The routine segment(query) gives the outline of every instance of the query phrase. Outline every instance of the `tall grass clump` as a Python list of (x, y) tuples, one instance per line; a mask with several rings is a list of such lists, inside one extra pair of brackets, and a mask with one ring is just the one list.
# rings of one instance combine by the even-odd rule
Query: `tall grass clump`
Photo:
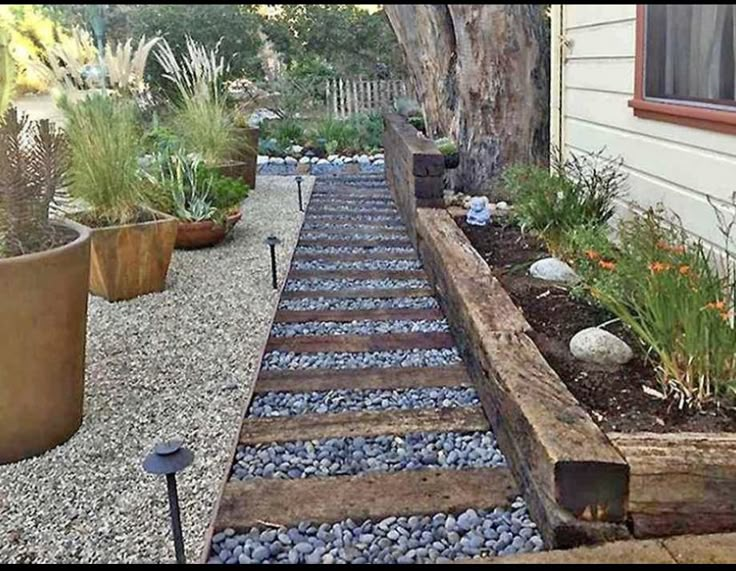
[(141, 137), (134, 103), (128, 100), (110, 96), (96, 92), (75, 104), (64, 98), (61, 105), (67, 121), (66, 129), (71, 155), (68, 177), (70, 196), (85, 205), (88, 209), (83, 216), (85, 221), (98, 226), (122, 224), (135, 221), (139, 214), (139, 205), (141, 194), (141, 180), (139, 175), (138, 160), (141, 149)]
[(163, 77), (172, 83), (176, 90), (177, 98), (175, 102), (176, 108), (171, 125), (187, 150), (199, 153), (207, 163), (216, 163), (230, 158), (237, 149), (237, 142), (234, 119), (227, 107), (223, 84), (223, 79), (227, 69), (224, 58), (218, 54), (220, 42), (211, 50), (187, 37), (185, 53), (179, 60), (166, 40), (160, 44), (156, 53), (156, 58), (164, 71)]

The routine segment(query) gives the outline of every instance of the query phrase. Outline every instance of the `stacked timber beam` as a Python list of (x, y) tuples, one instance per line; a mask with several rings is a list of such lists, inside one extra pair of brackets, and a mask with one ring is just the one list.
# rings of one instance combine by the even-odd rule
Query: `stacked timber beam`
[[(417, 190), (409, 168), (388, 169), (390, 187), (404, 219), (412, 221), (415, 244), (451, 327), (497, 437), (549, 547), (563, 547), (621, 539), (631, 534), (641, 538), (691, 533), (712, 533), (736, 530), (736, 436), (729, 434), (648, 434), (604, 434), (574, 398), (528, 336), (529, 325), (445, 208), (417, 204)], [(413, 158), (396, 154), (413, 152), (411, 145), (396, 138), (416, 139), (408, 123), (396, 128), (394, 118), (386, 118), (385, 150), (397, 166), (411, 164)], [(424, 155), (430, 152), (426, 146), (420, 151)]]

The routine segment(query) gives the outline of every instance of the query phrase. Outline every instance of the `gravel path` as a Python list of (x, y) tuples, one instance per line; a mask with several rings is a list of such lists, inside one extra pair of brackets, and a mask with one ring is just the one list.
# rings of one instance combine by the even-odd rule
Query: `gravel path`
[(366, 520), (359, 523), (349, 519), (334, 523), (322, 523), (302, 522), (292, 528), (263, 529), (251, 528), (248, 533), (238, 535), (231, 528), (213, 536), (213, 554), (208, 562), (215, 563), (309, 563), (408, 563), (445, 562), (481, 555), (505, 555), (521, 552), (541, 551), (543, 542), (530, 518), (523, 498), (516, 498), (510, 509), (477, 510), (469, 509), (461, 513), (389, 517), (379, 521)]
[(296, 479), (319, 476), (355, 475), (378, 471), (391, 472), (429, 468), (461, 469), (505, 466), (505, 461), (492, 432), (459, 433), (455, 432), (427, 432), (423, 433), (411, 433), (399, 436), (345, 437), (250, 446), (238, 446), (231, 479), (243, 480), (261, 477), (281, 479)]
[(455, 347), (448, 349), (419, 349), (352, 353), (344, 352), (312, 353), (295, 353), (276, 350), (265, 353), (263, 361), (263, 370), (273, 370), (325, 368), (345, 369), (383, 367), (438, 367), (458, 363), (461, 359)]
[[(284, 278), (289, 250), (293, 249), (300, 218), (291, 177), (259, 177), (257, 188), (245, 202), (243, 219), (227, 242), (211, 250), (174, 253), (167, 291), (115, 304), (91, 297), (89, 309), (85, 419), (80, 431), (67, 443), (40, 457), (0, 467), (0, 562), (172, 562), (173, 558), (164, 480), (143, 473), (140, 462), (157, 441), (179, 436), (195, 453), (195, 463), (178, 477), (187, 556), (190, 561), (199, 555), (218, 489), (254, 367), (278, 295), (271, 289), (268, 251), (262, 240), (273, 232), (285, 242), (278, 249), (279, 275)], [(311, 191), (313, 179), (307, 176), (306, 195)]]
[(272, 392), (256, 395), (251, 404), (248, 416), (255, 417), (292, 416), (310, 413), (321, 414), (354, 411), (387, 410), (431, 409), (455, 407), (474, 406), (479, 404), (479, 396), (473, 387), (439, 387), (437, 388), (415, 388), (391, 390), (363, 390), (343, 389), (324, 392), (292, 393)]
[(397, 320), (375, 321), (332, 322), (326, 321), (291, 323), (275, 323), (272, 328), (271, 337), (284, 337), (326, 335), (370, 335), (394, 333), (429, 332), (449, 332), (449, 326), (445, 319), (438, 320)]
[(359, 310), (382, 309), (429, 309), (438, 308), (439, 304), (434, 297), (390, 298), (355, 298), (349, 299), (321, 297), (317, 298), (291, 299), (281, 299), (279, 309), (296, 311), (317, 310)]

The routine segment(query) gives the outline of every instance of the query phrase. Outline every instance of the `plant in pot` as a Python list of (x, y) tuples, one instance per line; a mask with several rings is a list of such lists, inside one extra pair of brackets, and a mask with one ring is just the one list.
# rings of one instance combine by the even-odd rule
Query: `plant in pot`
[(0, 116), (0, 315), (6, 333), (0, 346), (0, 465), (44, 452), (64, 442), (76, 432), (82, 422), (88, 289), (90, 265), (90, 234), (87, 228), (74, 223), (50, 220), (49, 210), (67, 164), (67, 148), (62, 134), (47, 121), (32, 122), (12, 108)]
[(233, 114), (228, 107), (223, 77), (227, 70), (223, 57), (218, 54), (220, 43), (209, 49), (187, 37), (185, 55), (179, 60), (166, 40), (160, 43), (156, 56), (164, 72), (163, 77), (172, 82), (177, 94), (172, 120), (172, 127), (185, 149), (199, 154), (207, 165), (218, 169), (227, 176), (245, 180), (246, 163), (232, 158), (237, 155), (239, 146)]
[(448, 137), (443, 137), (434, 141), (438, 149), (444, 155), (445, 167), (447, 169), (455, 169), (459, 164), (459, 155), (456, 143)]
[(191, 249), (209, 247), (221, 242), (241, 218), (240, 204), (248, 194), (248, 187), (241, 180), (225, 176), (217, 169), (205, 166), (200, 156), (192, 153), (187, 153), (180, 147), (174, 150), (167, 147), (161, 149), (154, 157), (153, 161), (144, 171), (150, 185), (147, 195), (148, 202), (153, 208), (169, 213), (177, 218), (178, 222), (176, 248)]
[(138, 162), (141, 148), (141, 141), (135, 106), (131, 100), (94, 92), (75, 104), (63, 98), (60, 104), (67, 121), (67, 135), (71, 152), (68, 192), (78, 208), (68, 215), (92, 229), (90, 291), (111, 301), (125, 300), (165, 289), (166, 278), (176, 237), (177, 223), (175, 218), (142, 206), (144, 182), (140, 174)]

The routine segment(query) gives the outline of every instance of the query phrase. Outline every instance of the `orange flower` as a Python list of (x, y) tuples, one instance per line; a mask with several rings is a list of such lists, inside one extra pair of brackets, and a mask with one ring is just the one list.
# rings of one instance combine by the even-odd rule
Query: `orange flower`
[(616, 265), (615, 263), (610, 261), (600, 260), (598, 263), (599, 267), (600, 267), (605, 270), (612, 271), (616, 270)]
[(657, 262), (653, 262), (648, 265), (648, 267), (653, 273), (657, 273), (665, 271), (671, 269), (671, 265), (667, 263)]
[(721, 316), (724, 321), (728, 321), (732, 318), (733, 314), (733, 312), (731, 311), (724, 311), (720, 313)]
[(684, 275), (688, 275), (690, 271), (690, 267), (687, 265), (681, 265), (679, 269), (679, 273), (684, 276)]
[(597, 260), (601, 257), (599, 253), (593, 250), (586, 250), (585, 254), (587, 258), (593, 261)]
[(726, 308), (726, 302), (722, 300), (717, 300), (719, 301), (711, 301), (710, 303), (706, 303), (705, 306), (706, 309), (716, 309), (719, 311), (724, 311)]
[(662, 250), (680, 254), (684, 253), (686, 249), (684, 245), (675, 245), (675, 246), (668, 244), (665, 240), (661, 240), (657, 242), (656, 247)]

